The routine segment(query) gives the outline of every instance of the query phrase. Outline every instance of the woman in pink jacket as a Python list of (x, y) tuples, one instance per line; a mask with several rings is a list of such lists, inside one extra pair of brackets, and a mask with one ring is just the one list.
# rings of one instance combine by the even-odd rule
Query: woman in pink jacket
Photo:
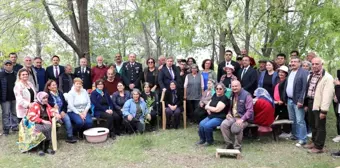
[(17, 115), (19, 122), (20, 123), (23, 117), (25, 117), (29, 108), (31, 107), (36, 98), (36, 92), (34, 87), (32, 83), (28, 81), (29, 77), (29, 73), (28, 70), (24, 69), (20, 69), (18, 72), (17, 80), (15, 85), (14, 90), (16, 101), (16, 107)]

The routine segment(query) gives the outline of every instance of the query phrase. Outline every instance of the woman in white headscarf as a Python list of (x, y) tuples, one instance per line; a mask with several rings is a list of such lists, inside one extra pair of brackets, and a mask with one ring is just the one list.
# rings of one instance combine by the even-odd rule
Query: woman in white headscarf
[(259, 125), (259, 127), (258, 131), (263, 132), (268, 132), (272, 131), (271, 126), (270, 128), (271, 125), (274, 121), (275, 109), (274, 105), (274, 101), (271, 96), (266, 89), (262, 88), (257, 88), (254, 93), (255, 98), (254, 101), (254, 123), (258, 125)]

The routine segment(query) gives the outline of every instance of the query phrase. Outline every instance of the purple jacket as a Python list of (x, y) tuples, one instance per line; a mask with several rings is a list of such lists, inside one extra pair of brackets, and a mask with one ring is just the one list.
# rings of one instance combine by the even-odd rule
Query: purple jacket
[[(254, 117), (253, 104), (253, 100), (251, 95), (250, 94), (250, 93), (243, 89), (242, 88), (238, 96), (237, 109), (238, 114), (241, 118), (241, 119), (245, 121), (252, 122)], [(235, 98), (235, 97), (234, 93), (232, 96), (232, 100), (230, 108), (228, 113), (232, 115), (233, 115), (232, 110), (233, 106), (233, 102)]]

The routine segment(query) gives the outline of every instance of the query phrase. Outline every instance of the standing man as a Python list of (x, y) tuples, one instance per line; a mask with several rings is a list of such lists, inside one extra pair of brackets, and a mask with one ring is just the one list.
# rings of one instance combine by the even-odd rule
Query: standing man
[(60, 65), (59, 64), (60, 60), (59, 56), (55, 55), (53, 57), (52, 55), (51, 62), (52, 60), (52, 65), (46, 68), (46, 81), (50, 80), (49, 79), (53, 80), (57, 82), (58, 85), (59, 82), (59, 78), (60, 74), (64, 73), (65, 71), (64, 67)]
[(267, 61), (265, 60), (261, 60), (257, 63), (259, 63), (259, 67), (257, 71), (257, 75), (260, 76), (261, 72), (266, 71), (266, 65)]
[(281, 53), (277, 54), (275, 62), (278, 66), (279, 67), (286, 65), (286, 55), (284, 53)]
[(241, 55), (244, 57), (249, 57), (250, 59), (250, 66), (253, 67), (257, 64), (256, 63), (254, 59), (253, 57), (252, 59), (252, 57), (248, 55), (248, 51), (246, 49), (242, 49), (241, 51)]
[(304, 70), (301, 66), (301, 62), (299, 58), (297, 57), (292, 57), (292, 58), (290, 62), (291, 67), (291, 71), (289, 75), (288, 74), (287, 82), (285, 88), (287, 98), (284, 99), (287, 100), (287, 107), (289, 115), (289, 120), (293, 121), (292, 128), (292, 140), (297, 139), (298, 141), (299, 142), (295, 145), (298, 147), (302, 147), (301, 146), (306, 144), (307, 137), (307, 133), (305, 119), (305, 112), (303, 106), (305, 95), (307, 85), (307, 81), (308, 71)]
[(312, 60), (312, 72), (310, 75), (307, 85), (306, 96), (308, 111), (308, 121), (310, 125), (312, 132), (312, 142), (304, 146), (306, 148), (311, 150), (307, 151), (310, 153), (324, 153), (323, 148), (325, 144), (326, 134), (326, 116), (330, 106), (333, 100), (334, 92), (334, 88), (333, 77), (327, 72), (323, 68), (323, 61), (318, 57), (314, 57)]
[(252, 67), (250, 65), (250, 59), (247, 55), (245, 58), (244, 56), (242, 60), (243, 66), (243, 68), (239, 71), (238, 75), (238, 79), (240, 80), (242, 88), (247, 91), (252, 95), (253, 95), (254, 91), (257, 89), (258, 85), (258, 79), (256, 70)]
[(73, 76), (72, 71), (72, 66), (68, 64), (68, 65), (65, 66), (65, 72), (59, 76), (59, 87), (58, 85), (59, 90), (60, 90), (64, 93), (68, 93), (71, 89), (73, 85), (74, 74)]
[[(224, 139), (226, 143), (226, 149), (237, 149), (241, 152), (241, 144), (243, 137), (243, 129), (247, 127), (248, 123), (253, 121), (254, 116), (252, 95), (241, 87), (241, 83), (239, 81), (235, 80), (236, 81), (232, 81), (231, 85), (233, 94), (231, 103), (231, 107), (228, 112), (227, 117), (222, 123), (221, 126), (221, 131)], [(232, 139), (236, 139), (234, 143), (233, 144)]]
[(28, 80), (34, 85), (35, 89), (35, 90), (39, 90), (39, 85), (37, 77), (37, 73), (33, 67), (32, 58), (28, 56), (25, 56), (24, 59), (24, 65), (23, 69), (27, 69), (29, 73), (29, 78)]
[(226, 67), (228, 65), (233, 65), (235, 69), (235, 71), (233, 73), (236, 77), (238, 72), (240, 68), (240, 67), (239, 63), (236, 62), (232, 60), (233, 52), (230, 50), (226, 50), (225, 53), (225, 60), (221, 62), (218, 66), (217, 81), (220, 82), (220, 78), (225, 74), (224, 67)]
[(45, 69), (42, 66), (42, 61), (41, 57), (35, 57), (34, 60), (34, 68), (37, 73), (37, 78), (39, 86), (39, 92), (42, 91), (44, 91), (44, 89), (46, 81), (45, 73), (46, 73)]
[(2, 113), (2, 121), (3, 127), (2, 125), (4, 135), (6, 136), (9, 135), (9, 132), (12, 127), (12, 131), (18, 131), (18, 121), (16, 113), (16, 101), (14, 91), (13, 91), (15, 83), (17, 77), (16, 75), (16, 71), (13, 70), (13, 66), (12, 61), (8, 60), (4, 62), (4, 71), (0, 72), (0, 94), (1, 92), (0, 98)]
[(121, 77), (122, 75), (122, 69), (124, 61), (123, 63), (122, 58), (122, 57), (120, 53), (117, 53), (115, 56), (115, 60), (116, 72), (120, 74)]
[(176, 81), (178, 86), (178, 84), (184, 84), (184, 80), (183, 83), (180, 79), (180, 75), (178, 70), (174, 64), (173, 63), (174, 60), (173, 57), (169, 57), (166, 59), (166, 63), (159, 72), (158, 75), (158, 83), (160, 87), (160, 89), (164, 90), (165, 89), (170, 89), (170, 82), (172, 81)]
[[(97, 65), (93, 67), (92, 68), (91, 72), (92, 84), (99, 79), (102, 79), (105, 75), (108, 68), (103, 64), (104, 58), (102, 56), (98, 56), (96, 59), (97, 63)], [(92, 88), (92, 85), (91, 86)]]
[(164, 55), (160, 55), (162, 56), (159, 56), (158, 61), (158, 70), (161, 70), (163, 66), (166, 62), (166, 57)]
[(290, 57), (293, 58), (291, 57), (295, 57), (299, 58), (299, 52), (296, 50), (292, 50), (290, 53)]
[(124, 83), (127, 88), (128, 86), (128, 89), (132, 90), (135, 88), (141, 90), (141, 82), (143, 74), (143, 71), (142, 64), (136, 62), (136, 54), (134, 53), (130, 53), (128, 57), (129, 61), (124, 63), (122, 69), (123, 76), (122, 77)]
[(79, 78), (82, 79), (83, 83), (83, 88), (86, 90), (92, 89), (91, 71), (92, 70), (88, 67), (87, 66), (87, 59), (84, 57), (80, 59), (80, 67), (75, 68), (74, 75)]
[(316, 56), (315, 52), (309, 52), (306, 57), (306, 61), (311, 62), (312, 62), (313, 58), (317, 57)]
[(18, 58), (16, 53), (12, 52), (14, 53), (10, 53), (9, 55), (10, 61), (12, 61), (13, 66), (13, 70), (17, 72), (22, 68), (24, 67), (20, 64), (18, 63), (17, 62), (17, 58)]

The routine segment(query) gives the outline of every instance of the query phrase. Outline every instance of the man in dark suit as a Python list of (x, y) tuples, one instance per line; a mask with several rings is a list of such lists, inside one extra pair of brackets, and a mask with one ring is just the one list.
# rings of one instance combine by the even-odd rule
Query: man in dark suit
[(166, 61), (165, 67), (164, 65), (160, 71), (159, 70), (158, 77), (158, 82), (162, 90), (165, 89), (169, 89), (171, 80), (172, 81), (176, 81), (177, 83), (178, 88), (180, 88), (182, 87), (178, 85), (183, 83), (181, 82), (180, 78), (180, 75), (178, 69), (174, 64), (173, 66), (173, 61), (174, 61), (172, 57), (168, 57)]
[(258, 79), (256, 70), (252, 67), (250, 65), (250, 58), (247, 56), (246, 56), (242, 58), (243, 68), (239, 71), (238, 76), (238, 78), (241, 82), (242, 87), (252, 95), (256, 89), (258, 85), (257, 83)]
[(128, 54), (129, 62), (125, 62), (123, 65), (122, 70), (122, 78), (125, 86), (131, 90), (135, 88), (142, 90), (141, 89), (141, 82), (143, 74), (143, 71), (142, 64), (136, 62), (136, 54), (132, 53)]
[(52, 65), (46, 68), (46, 73), (45, 78), (46, 76), (46, 81), (50, 80), (49, 79), (53, 80), (57, 82), (58, 85), (59, 81), (59, 78), (60, 74), (64, 73), (65, 71), (64, 67), (60, 65), (59, 64), (60, 60), (59, 56), (55, 55), (51, 58), (52, 62)]
[(83, 88), (87, 90), (90, 89), (92, 89), (91, 74), (91, 68), (87, 67), (87, 59), (85, 58), (81, 58), (80, 61), (80, 67), (75, 68), (75, 69), (74, 73), (75, 77), (81, 78), (83, 82)]
[(221, 62), (218, 66), (218, 68), (217, 81), (220, 82), (220, 78), (225, 74), (225, 70), (224, 72), (223, 68), (228, 65), (233, 65), (235, 70), (233, 73), (236, 77), (238, 73), (238, 72), (240, 68), (240, 67), (239, 63), (236, 62), (232, 60), (232, 58), (233, 52), (230, 50), (226, 50), (225, 55), (225, 60)]

